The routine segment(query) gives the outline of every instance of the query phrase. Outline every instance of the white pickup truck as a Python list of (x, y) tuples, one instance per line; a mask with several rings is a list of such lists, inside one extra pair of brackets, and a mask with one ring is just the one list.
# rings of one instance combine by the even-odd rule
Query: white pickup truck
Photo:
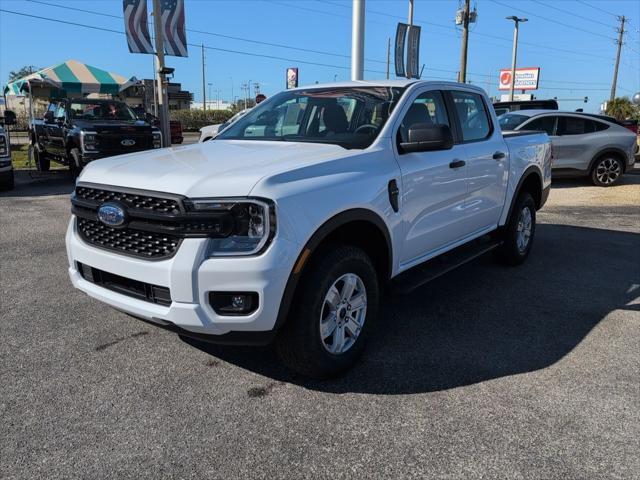
[(528, 256), (534, 239), (536, 211), (544, 205), (550, 189), (552, 150), (546, 133), (524, 132), (503, 136), (489, 99), (481, 89), (466, 84), (405, 80), (395, 81), (335, 83), (285, 91), (269, 98), (212, 140), (194, 145), (124, 155), (91, 163), (82, 172), (72, 196), (72, 216), (66, 237), (70, 278), (76, 288), (113, 307), (179, 333), (219, 343), (260, 344), (274, 342), (285, 364), (304, 374), (320, 378), (338, 374), (352, 365), (362, 350), (368, 333), (376, 321), (383, 325), (388, 319), (378, 317), (382, 291), (386, 286), (406, 291), (491, 249), (508, 264), (519, 264)]

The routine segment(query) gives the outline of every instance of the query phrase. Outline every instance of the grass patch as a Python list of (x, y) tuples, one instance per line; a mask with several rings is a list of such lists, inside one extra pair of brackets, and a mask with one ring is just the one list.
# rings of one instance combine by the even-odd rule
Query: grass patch
[[(33, 159), (30, 164), (29, 161), (28, 150), (29, 144), (23, 144), (19, 145), (11, 145), (11, 152), (12, 162), (14, 169), (36, 169), (35, 161), (34, 163)], [(50, 170), (65, 169), (68, 168), (55, 162), (51, 162), (50, 166)]]

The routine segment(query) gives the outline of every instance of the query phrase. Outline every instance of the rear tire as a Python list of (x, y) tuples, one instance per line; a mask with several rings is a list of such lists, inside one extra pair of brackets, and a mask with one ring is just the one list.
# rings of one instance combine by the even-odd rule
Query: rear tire
[(2, 174), (0, 177), (0, 191), (6, 191), (13, 190), (15, 186), (14, 179), (14, 171), (12, 170), (7, 174)]
[(618, 157), (610, 155), (604, 155), (596, 160), (591, 173), (591, 180), (595, 186), (607, 187), (612, 186), (618, 183), (623, 175), (624, 167), (622, 162)]
[(380, 293), (376, 270), (371, 260), (365, 252), (356, 247), (341, 245), (327, 251), (310, 264), (297, 290), (288, 320), (276, 339), (276, 346), (281, 359), (290, 369), (307, 376), (320, 379), (336, 376), (350, 368), (356, 361), (364, 349), (366, 337), (378, 314)]
[(50, 170), (50, 159), (44, 154), (39, 150), (37, 146), (34, 146), (33, 149), (34, 162), (38, 171), (42, 172), (46, 172)]
[(509, 265), (518, 265), (524, 262), (530, 253), (534, 241), (536, 222), (536, 205), (530, 193), (526, 192), (522, 192), (518, 196), (508, 223), (505, 227), (503, 244), (499, 248), (497, 252), (499, 260), (503, 263)]

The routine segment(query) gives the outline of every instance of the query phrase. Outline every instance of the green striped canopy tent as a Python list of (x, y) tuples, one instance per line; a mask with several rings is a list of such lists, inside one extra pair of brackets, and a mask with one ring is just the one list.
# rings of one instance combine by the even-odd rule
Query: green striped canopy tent
[(21, 95), (29, 91), (35, 96), (41, 96), (37, 93), (54, 98), (72, 95), (83, 95), (93, 93), (102, 93), (116, 95), (138, 81), (134, 77), (127, 79), (119, 75), (73, 60), (69, 60), (61, 64), (43, 69), (7, 84), (4, 90), (5, 95)]

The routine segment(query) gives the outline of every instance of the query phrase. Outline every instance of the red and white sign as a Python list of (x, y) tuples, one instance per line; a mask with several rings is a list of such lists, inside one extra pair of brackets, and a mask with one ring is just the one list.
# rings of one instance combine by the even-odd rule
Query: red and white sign
[[(514, 90), (534, 90), (538, 89), (540, 69), (540, 67), (528, 67), (526, 68), (517, 68), (515, 74), (515, 83)], [(512, 78), (511, 69), (501, 69), (499, 77), (499, 90), (509, 90), (511, 87)]]

